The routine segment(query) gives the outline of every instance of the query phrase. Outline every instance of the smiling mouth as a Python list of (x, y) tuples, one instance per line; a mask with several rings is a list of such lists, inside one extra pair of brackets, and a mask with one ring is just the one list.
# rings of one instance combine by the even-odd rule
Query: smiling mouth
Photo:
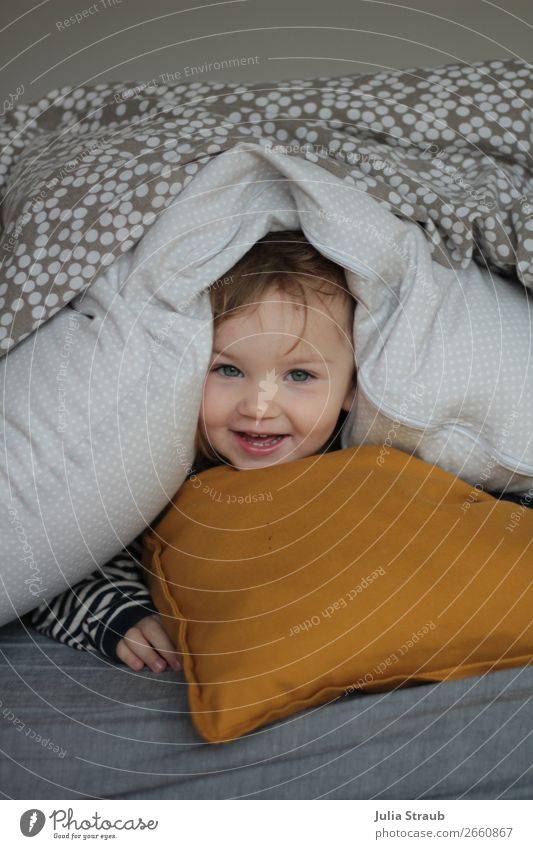
[(254, 433), (234, 431), (240, 442), (244, 444), (243, 448), (247, 446), (252, 449), (261, 450), (273, 449), (287, 438), (289, 434), (266, 434), (262, 436)]
[(287, 433), (254, 433), (253, 431), (237, 430), (236, 433), (244, 439), (253, 444), (256, 443), (259, 445), (273, 445), (286, 437)]

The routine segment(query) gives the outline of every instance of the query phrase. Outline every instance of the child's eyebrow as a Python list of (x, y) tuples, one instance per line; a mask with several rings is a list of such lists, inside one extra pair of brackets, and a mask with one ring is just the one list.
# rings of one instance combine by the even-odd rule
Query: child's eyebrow
[[(297, 362), (303, 364), (317, 364), (324, 363), (333, 364), (334, 360), (317, 356), (315, 357), (308, 355), (306, 359), (303, 358), (304, 355), (296, 355), (288, 358), (288, 363)], [(238, 356), (223, 352), (217, 349), (213, 348), (212, 353), (214, 355), (224, 354), (229, 359), (238, 359)]]

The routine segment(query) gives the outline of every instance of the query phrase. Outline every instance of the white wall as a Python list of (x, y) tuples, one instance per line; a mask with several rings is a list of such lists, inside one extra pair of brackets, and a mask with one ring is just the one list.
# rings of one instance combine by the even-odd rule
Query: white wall
[[(533, 8), (527, 0), (502, 0), (499, 5), (481, 0), (412, 0), (401, 3), (364, 0), (233, 0), (229, 2), (208, 2), (204, 0), (85, 0), (2, 0), (0, 29), (1, 99), (11, 94), (29, 103), (55, 87), (107, 80), (146, 81), (165, 73), (187, 80), (270, 80), (371, 71), (384, 67), (406, 68), (424, 65), (440, 65), (457, 60), (472, 62), (489, 58), (532, 57)], [(222, 68), (186, 70), (220, 61)], [(66, 25), (64, 20), (79, 13), (81, 21)], [(249, 63), (233, 67), (243, 57)]]

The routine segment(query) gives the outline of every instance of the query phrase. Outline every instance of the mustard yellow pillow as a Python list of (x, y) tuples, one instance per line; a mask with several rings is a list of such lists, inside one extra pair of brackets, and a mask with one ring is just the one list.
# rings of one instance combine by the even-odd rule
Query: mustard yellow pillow
[(157, 525), (144, 535), (148, 584), (167, 631), (181, 653), (193, 722), (201, 737), (212, 742), (225, 742), (267, 723), (350, 692), (387, 690), (410, 684), (441, 681), (529, 663), (533, 652), (532, 604), (533, 512), (482, 493), (446, 472), (393, 449), (384, 460), (378, 446), (363, 445), (263, 469), (236, 471), (223, 464), (186, 481)]

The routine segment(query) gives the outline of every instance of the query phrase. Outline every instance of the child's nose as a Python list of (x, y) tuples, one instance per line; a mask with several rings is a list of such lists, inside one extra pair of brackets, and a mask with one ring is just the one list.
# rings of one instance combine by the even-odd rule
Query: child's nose
[(275, 397), (272, 397), (274, 393), (262, 391), (259, 385), (244, 388), (239, 400), (238, 409), (240, 415), (258, 419), (265, 417), (272, 418), (279, 414), (279, 405)]

